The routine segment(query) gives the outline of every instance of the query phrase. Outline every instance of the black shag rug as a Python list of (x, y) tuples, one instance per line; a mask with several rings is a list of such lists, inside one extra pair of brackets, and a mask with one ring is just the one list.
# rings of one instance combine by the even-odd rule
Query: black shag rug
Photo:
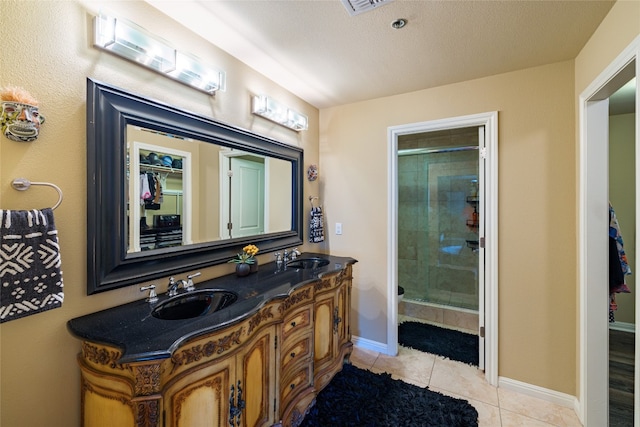
[(344, 367), (319, 394), (315, 404), (302, 422), (301, 427), (478, 427), (478, 414), (475, 408), (465, 400), (449, 397), (439, 393), (394, 379), (388, 373), (376, 374), (345, 363)]
[(398, 328), (398, 343), (403, 346), (438, 355), (474, 366), (479, 366), (479, 336), (418, 322), (402, 322)]

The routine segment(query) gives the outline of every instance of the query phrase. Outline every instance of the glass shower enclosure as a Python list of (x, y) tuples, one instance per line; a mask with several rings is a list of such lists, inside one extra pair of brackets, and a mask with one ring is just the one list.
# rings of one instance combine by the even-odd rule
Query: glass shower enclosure
[(479, 308), (479, 258), (478, 254), (480, 214), (479, 209), (479, 161), (477, 128), (457, 130), (454, 135), (451, 131), (433, 132), (398, 141), (398, 283), (404, 290), (404, 300), (475, 311)]

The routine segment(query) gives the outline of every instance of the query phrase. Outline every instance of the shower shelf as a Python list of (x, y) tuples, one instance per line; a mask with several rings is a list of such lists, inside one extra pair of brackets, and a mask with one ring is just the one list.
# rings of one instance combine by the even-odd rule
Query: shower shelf
[(472, 219), (468, 219), (466, 222), (467, 227), (471, 228), (472, 229), (478, 229), (479, 227), (478, 210), (477, 212), (479, 202), (479, 198), (476, 196), (467, 196), (466, 198), (466, 202), (471, 205), (472, 205), (474, 210)]

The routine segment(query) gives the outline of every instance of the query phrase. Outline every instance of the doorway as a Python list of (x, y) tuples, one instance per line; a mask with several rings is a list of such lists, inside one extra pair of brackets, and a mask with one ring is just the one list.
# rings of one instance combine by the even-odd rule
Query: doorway
[(221, 152), (221, 192), (220, 216), (221, 222), (222, 238), (235, 238), (263, 234), (265, 230), (265, 157), (241, 152)]
[(480, 308), (479, 288), (484, 286), (484, 277), (479, 276), (480, 250), (479, 246), (480, 226), (485, 214), (480, 210), (481, 195), (485, 179), (479, 175), (480, 163), (479, 142), (484, 136), (483, 126), (440, 131), (403, 135), (398, 138), (398, 268), (399, 286), (404, 292), (404, 297), (399, 306), (399, 312), (402, 321), (414, 320), (448, 329), (454, 329), (474, 335), (479, 335), (478, 317)]
[[(497, 112), (399, 126), (389, 128), (390, 158), (389, 178), (390, 182), (389, 225), (391, 246), (388, 261), (390, 268), (388, 344), (390, 354), (397, 354), (398, 287), (407, 284), (403, 301), (417, 301), (421, 303), (474, 314), (477, 320), (473, 326), (480, 339), (480, 368), (484, 367), (489, 384), (497, 385)], [(422, 183), (410, 188), (405, 181), (416, 182), (417, 176), (422, 176)], [(423, 231), (423, 239), (416, 240), (419, 229)], [(444, 142), (443, 135), (455, 135)], [(442, 143), (424, 143), (427, 139)], [(471, 132), (475, 136), (467, 138)]]
[[(585, 426), (596, 426), (609, 425), (609, 392), (608, 388), (609, 372), (608, 338), (609, 334), (609, 302), (608, 287), (601, 285), (608, 283), (609, 265), (608, 260), (609, 194), (609, 117), (610, 97), (630, 80), (639, 76), (637, 56), (640, 51), (640, 38), (637, 38), (580, 96), (580, 160), (579, 183), (579, 251), (580, 315), (580, 404), (579, 413)], [(634, 425), (640, 425), (638, 385), (639, 371), (635, 368), (634, 379)], [(634, 142), (637, 161), (640, 132), (636, 125)], [(636, 309), (635, 318), (635, 348), (638, 349), (638, 313)], [(638, 90), (636, 86), (635, 93), (635, 123), (638, 124)], [(638, 366), (639, 353), (635, 351), (634, 364)], [(640, 299), (636, 290), (634, 298), (637, 304)], [(638, 211), (638, 197), (636, 197), (635, 207), (636, 215)], [(637, 232), (628, 238), (637, 239)], [(636, 173), (635, 182), (639, 179)]]

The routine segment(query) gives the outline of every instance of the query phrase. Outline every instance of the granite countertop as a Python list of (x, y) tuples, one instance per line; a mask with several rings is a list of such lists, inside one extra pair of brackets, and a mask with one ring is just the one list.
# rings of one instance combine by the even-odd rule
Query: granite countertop
[[(177, 347), (186, 340), (200, 336), (242, 321), (255, 313), (268, 302), (274, 299), (287, 297), (292, 291), (329, 273), (341, 270), (346, 266), (358, 261), (348, 257), (337, 257), (323, 254), (303, 253), (298, 259), (317, 257), (329, 259), (330, 264), (316, 269), (302, 269), (288, 268), (278, 270), (275, 262), (260, 265), (258, 272), (242, 278), (232, 274), (194, 284), (197, 290), (206, 289), (218, 289), (232, 291), (238, 295), (237, 301), (228, 307), (199, 317), (180, 320), (164, 320), (153, 317), (151, 313), (154, 307), (169, 299), (165, 292), (166, 288), (157, 289), (159, 300), (154, 303), (147, 302), (143, 299), (69, 320), (66, 326), (73, 335), (81, 340), (117, 347), (123, 351), (118, 363), (128, 363), (149, 360), (169, 358)], [(179, 295), (186, 293), (181, 289)]]

